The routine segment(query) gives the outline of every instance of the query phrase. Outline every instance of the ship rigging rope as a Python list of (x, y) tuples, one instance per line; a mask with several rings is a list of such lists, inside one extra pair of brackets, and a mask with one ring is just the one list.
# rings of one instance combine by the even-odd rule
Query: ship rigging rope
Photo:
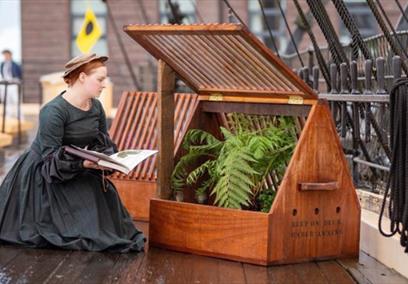
[(352, 37), (352, 41), (354, 44), (352, 52), (353, 53), (352, 58), (355, 61), (358, 57), (358, 49), (359, 47), (365, 59), (373, 59), (361, 35), (355, 22), (349, 12), (343, 0), (332, 0), (332, 1), (338, 12), (343, 22), (350, 33)]
[[(272, 42), (273, 45), (276, 52), (276, 54), (280, 59), (280, 53), (279, 55), (278, 49), (273, 37), (271, 29), (267, 21), (266, 17), (261, 0), (258, 0), (259, 4), (260, 5), (264, 21), (268, 29)], [(236, 12), (231, 5), (228, 0), (223, 0), (223, 1), (233, 14), (244, 27), (248, 30), (250, 29), (247, 26), (239, 16)]]
[(403, 17), (407, 23), (408, 25), (408, 18), (405, 13), (404, 10), (398, 0), (395, 0), (396, 3)]
[(280, 55), (274, 38), (273, 35), (271, 28), (267, 20), (263, 5), (262, 0), (258, 0), (259, 5), (261, 10), (264, 22), (268, 30), (268, 32), (272, 42), (274, 48), (277, 56), (280, 58)]
[(320, 1), (311, 0), (307, 0), (307, 3), (326, 40), (327, 41), (330, 53), (334, 62), (339, 69), (340, 64), (344, 61), (348, 65), (347, 59), (341, 46), (340, 42), (339, 42), (333, 27), (323, 6)]
[[(392, 150), (392, 156), (389, 179), (386, 188), (381, 208), (378, 226), (380, 233), (386, 237), (390, 237), (398, 233), (400, 234), (400, 242), (408, 254), (408, 162), (408, 149), (407, 145), (408, 135), (408, 120), (407, 116), (408, 110), (408, 78), (401, 78), (396, 81), (390, 93), (390, 114), (391, 120), (390, 131)], [(382, 227), (382, 221), (388, 193), (389, 193), (389, 199), (388, 210), (390, 222), (390, 233), (385, 233)]]
[(383, 15), (391, 30), (399, 46), (400, 50), (404, 53), (406, 59), (407, 57), (408, 59), (408, 54), (405, 50), (405, 49), (398, 36), (398, 35), (395, 30), (392, 24), (383, 7), (380, 1), (381, 0), (377, 0), (378, 7), (379, 7)]
[[(401, 51), (396, 45), (387, 28), (373, 0), (367, 0), (367, 3), (378, 23), (386, 39), (390, 46), (391, 50), (402, 58), (404, 58), (401, 53)], [(408, 73), (408, 69), (406, 65), (404, 60), (402, 60), (402, 68), (407, 75)]]
[[(291, 41), (295, 48), (297, 56), (300, 62), (302, 67), (304, 67), (304, 63), (299, 53), (299, 51), (296, 43), (293, 36), (292, 32), (290, 28), (284, 12), (282, 6), (280, 2), (280, 0), (276, 0), (282, 17), (291, 39)], [(306, 81), (310, 80), (308, 79), (310, 78), (306, 78)]]
[(320, 48), (317, 43), (317, 41), (313, 33), (310, 25), (306, 18), (305, 14), (303, 13), (302, 9), (299, 4), (298, 0), (294, 0), (294, 3), (299, 15), (300, 19), (300, 20), (310, 39), (312, 43), (313, 47), (315, 51), (315, 55), (323, 76), (326, 82), (329, 87), (330, 90), (331, 88), (331, 82), (328, 67), (321, 52)]

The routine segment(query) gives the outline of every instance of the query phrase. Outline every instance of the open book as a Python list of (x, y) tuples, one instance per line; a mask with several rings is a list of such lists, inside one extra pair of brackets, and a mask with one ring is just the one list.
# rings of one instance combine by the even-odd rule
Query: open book
[(74, 145), (69, 146), (63, 146), (66, 152), (79, 157), (93, 162), (101, 166), (111, 169), (119, 171), (127, 175), (131, 171), (140, 163), (149, 157), (157, 153), (157, 150), (126, 150), (118, 152), (109, 156), (105, 154), (98, 152), (86, 149), (81, 148)]

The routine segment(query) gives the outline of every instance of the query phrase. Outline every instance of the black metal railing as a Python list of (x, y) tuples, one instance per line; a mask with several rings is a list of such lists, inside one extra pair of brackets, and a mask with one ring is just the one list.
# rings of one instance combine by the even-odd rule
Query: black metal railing
[(375, 63), (370, 60), (362, 61), (363, 73), (359, 72), (358, 67), (359, 62), (353, 61), (348, 64), (342, 63), (339, 67), (334, 64), (330, 64), (330, 86), (320, 76), (320, 69), (314, 65), (310, 73), (310, 67), (306, 67), (296, 70), (300, 77), (312, 87), (318, 94), (319, 98), (328, 100), (339, 136), (351, 168), (355, 184), (359, 187), (368, 189), (374, 192), (380, 192), (384, 190), (390, 169), (390, 160), (391, 151), (389, 143), (390, 134), (389, 123), (390, 119), (389, 108), (389, 93), (394, 81), (401, 77), (401, 59), (398, 55), (391, 58), (390, 73), (386, 74), (385, 70), (386, 60), (381, 57), (377, 58)]

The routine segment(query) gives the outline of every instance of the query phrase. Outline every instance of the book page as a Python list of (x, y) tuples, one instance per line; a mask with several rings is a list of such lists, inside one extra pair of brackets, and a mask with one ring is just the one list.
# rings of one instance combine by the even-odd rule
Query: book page
[(112, 163), (108, 161), (103, 160), (99, 160), (98, 163), (99, 166), (102, 166), (111, 169), (119, 171), (127, 175), (128, 175), (130, 171), (127, 167), (119, 165), (115, 163)]
[(77, 150), (82, 152), (87, 153), (96, 157), (97, 157), (102, 160), (108, 161), (113, 163), (117, 163), (117, 161), (109, 156), (105, 154), (95, 151), (81, 148), (77, 146), (73, 145), (70, 146), (74, 148), (74, 149), (78, 149)]
[(150, 156), (155, 154), (159, 151), (155, 150), (125, 150), (114, 154), (109, 157), (113, 159), (116, 161), (116, 162), (127, 167), (129, 170), (133, 170), (137, 165)]

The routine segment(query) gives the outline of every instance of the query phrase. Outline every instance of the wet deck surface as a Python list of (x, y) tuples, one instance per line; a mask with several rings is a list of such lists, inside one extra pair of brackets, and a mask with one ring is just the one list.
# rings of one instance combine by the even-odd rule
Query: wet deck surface
[[(362, 252), (359, 259), (346, 259), (266, 267), (189, 254), (180, 253), (156, 248), (148, 248), (145, 253), (133, 254), (94, 253), (90, 252), (41, 249), (30, 249), (16, 246), (2, 245), (0, 249), (0, 283), (337, 283), (408, 283), (406, 279)], [(137, 222), (137, 227), (148, 234), (148, 223)]]
[[(189, 254), (180, 253), (156, 248), (148, 248), (145, 253), (133, 254), (93, 253), (89, 252), (42, 249), (30, 249), (16, 246), (2, 245), (0, 249), (0, 283), (178, 283), (301, 283), (408, 283), (408, 280), (364, 253), (360, 253), (359, 259), (348, 259), (266, 267)], [(0, 162), (0, 182), (18, 157), (24, 150), (28, 144), (10, 147), (5, 150), (5, 161)], [(136, 226), (148, 236), (148, 223), (138, 222)], [(29, 135), (26, 141), (31, 141), (35, 133), (35, 129)]]

